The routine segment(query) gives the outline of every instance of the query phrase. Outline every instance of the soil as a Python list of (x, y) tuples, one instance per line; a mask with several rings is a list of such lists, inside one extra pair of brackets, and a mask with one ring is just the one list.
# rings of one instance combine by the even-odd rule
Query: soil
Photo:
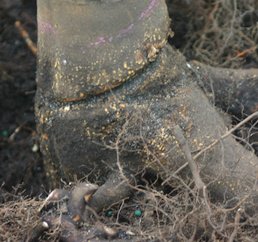
[(42, 164), (42, 159), (39, 152), (37, 142), (37, 137), (35, 129), (34, 108), (33, 103), (36, 87), (35, 79), (36, 67), (36, 56), (32, 54), (21, 35), (15, 26), (15, 21), (20, 21), (22, 25), (28, 32), (32, 40), (36, 43), (37, 34), (36, 29), (36, 6), (35, 1), (22, 2), (17, 0), (13, 1), (4, 0), (0, 2), (0, 98), (0, 109), (1, 113), (0, 118), (0, 183), (5, 190), (11, 191), (13, 187), (19, 185), (21, 190), (25, 189), (27, 194), (41, 194), (46, 188), (44, 185), (44, 174)]
[[(16, 194), (23, 190), (23, 195), (28, 195), (32, 197), (44, 195), (48, 194), (48, 189), (41, 155), (39, 149), (34, 113), (34, 97), (36, 89), (36, 57), (26, 43), (24, 38), (15, 26), (15, 22), (19, 20), (33, 42), (37, 43), (36, 0), (0, 0), (0, 113), (0, 188), (0, 203), (10, 198), (5, 194), (10, 192)], [(246, 67), (258, 67), (258, 54), (256, 49), (252, 49), (252, 43), (257, 43), (258, 36), (254, 36), (253, 41), (249, 35), (248, 40), (245, 46), (236, 39), (229, 39), (232, 43), (232, 49), (229, 44), (222, 57), (213, 55), (213, 59), (205, 55), (206, 52), (200, 50), (200, 42), (198, 46), (193, 34), (191, 36), (191, 45), (196, 47), (196, 50), (189, 47), (189, 31), (196, 31), (196, 38), (203, 34), (204, 28), (199, 27), (203, 25), (203, 19), (197, 18), (191, 30), (185, 23), (191, 23), (187, 18), (194, 15), (192, 11), (197, 11), (188, 5), (193, 1), (175, 1), (167, 0), (170, 5), (170, 13), (174, 16), (175, 38), (169, 41), (180, 50), (189, 58), (195, 58), (200, 61), (209, 60), (208, 64), (212, 64), (216, 66), (233, 67), (237, 68)], [(207, 1), (206, 5), (199, 8), (196, 15), (200, 17), (200, 13), (204, 14), (203, 10), (211, 14), (208, 16), (213, 19), (212, 13), (216, 12), (215, 6), (216, 1)], [(206, 37), (204, 45), (208, 46), (210, 38), (214, 40), (213, 33), (208, 33)], [(258, 14), (254, 12), (251, 19), (248, 23), (254, 21)], [(182, 11), (175, 13), (174, 6), (180, 7)], [(234, 53), (239, 48), (239, 58), (235, 58)], [(241, 50), (250, 50), (241, 55)], [(251, 0), (245, 2), (251, 4)], [(200, 3), (205, 1), (198, 0)], [(209, 2), (211, 6), (207, 6)], [(223, 31), (222, 25), (221, 32)]]

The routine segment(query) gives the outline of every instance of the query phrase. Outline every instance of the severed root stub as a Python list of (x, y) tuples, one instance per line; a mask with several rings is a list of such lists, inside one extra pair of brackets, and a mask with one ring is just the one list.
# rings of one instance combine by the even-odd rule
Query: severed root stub
[[(109, 207), (125, 198), (128, 198), (131, 194), (131, 186), (125, 181), (116, 176), (110, 176), (106, 183), (100, 187), (94, 184), (88, 183), (79, 183), (69, 191), (64, 189), (55, 189), (48, 196), (39, 210), (42, 214), (42, 223), (35, 226), (31, 232), (30, 232), (26, 241), (33, 241), (42, 235), (45, 231), (52, 230), (59, 228), (60, 232), (59, 238), (63, 241), (83, 241), (91, 239), (109, 239), (118, 237), (118, 231), (103, 224), (99, 219), (97, 212), (99, 212), (103, 209)], [(50, 209), (48, 208), (55, 204), (59, 204), (58, 209)]]

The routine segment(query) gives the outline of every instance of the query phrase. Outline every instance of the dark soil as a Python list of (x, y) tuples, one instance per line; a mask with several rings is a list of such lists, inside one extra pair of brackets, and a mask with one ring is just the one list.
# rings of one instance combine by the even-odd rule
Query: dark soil
[(20, 21), (22, 25), (28, 32), (32, 40), (36, 42), (37, 33), (36, 30), (36, 12), (35, 1), (28, 1), (23, 3), (18, 0), (12, 1), (4, 0), (0, 2), (0, 99), (0, 183), (3, 188), (10, 191), (15, 186), (19, 184), (21, 189), (25, 189), (28, 194), (38, 194), (45, 190), (44, 183), (44, 176), (41, 157), (37, 147), (37, 137), (35, 129), (34, 108), (33, 103), (36, 87), (35, 79), (36, 67), (36, 58), (27, 46), (24, 40), (15, 26), (15, 21)]
[[(37, 40), (36, 5), (35, 0), (0, 0), (0, 127), (0, 205), (3, 201), (12, 200), (18, 200), (22, 203), (5, 203), (10, 208), (10, 212), (5, 208), (1, 210), (0, 217), (8, 214), (8, 219), (17, 222), (9, 225), (12, 229), (26, 222), (27, 216), (23, 215), (23, 220), (18, 220), (26, 209), (40, 206), (35, 200), (24, 202), (17, 190), (25, 192), (21, 194), (33, 197), (37, 197), (48, 192), (47, 184), (37, 138), (34, 114), (34, 97), (36, 89), (36, 58), (15, 26), (15, 22), (19, 21), (29, 35), (32, 41), (36, 44)], [(258, 67), (258, 51), (254, 45), (258, 40), (257, 29), (258, 13), (254, 9), (258, 7), (254, 0), (240, 1), (239, 10), (234, 16), (244, 16), (242, 21), (235, 21), (233, 26), (224, 23), (233, 23), (230, 13), (224, 11), (232, 9), (224, 4), (229, 1), (197, 0), (195, 6), (190, 6), (195, 1), (185, 0), (168, 0), (170, 13), (173, 17), (173, 28), (176, 36), (169, 41), (179, 49), (190, 59), (194, 58), (202, 62), (217, 66), (240, 68)], [(166, 211), (166, 199), (159, 195), (156, 203)], [(229, 42), (223, 47), (225, 51), (219, 51), (217, 46), (213, 46), (214, 43), (225, 43), (225, 38)], [(183, 193), (182, 197), (178, 197), (175, 204), (181, 204), (187, 201)], [(218, 28), (213, 31), (207, 31), (217, 22)], [(135, 208), (126, 209), (125, 213), (133, 214)], [(225, 22), (221, 23), (215, 19), (223, 16)], [(232, 28), (232, 35), (222, 35)], [(17, 205), (19, 209), (19, 217), (15, 218)], [(178, 209), (176, 217), (182, 216), (182, 211)], [(8, 196), (9, 192), (19, 194), (19, 196)], [(241, 27), (234, 25), (238, 22), (242, 23)], [(155, 234), (157, 225), (152, 227)], [(196, 209), (196, 218), (199, 212)], [(203, 43), (199, 40), (201, 35)], [(251, 10), (246, 10), (249, 5)], [(254, 233), (249, 236), (254, 238)], [(220, 211), (214, 215), (221, 214)], [(218, 51), (222, 54), (217, 55)], [(183, 219), (188, 220), (187, 216)], [(194, 21), (190, 20), (195, 17)], [(225, 19), (227, 16), (229, 21)]]

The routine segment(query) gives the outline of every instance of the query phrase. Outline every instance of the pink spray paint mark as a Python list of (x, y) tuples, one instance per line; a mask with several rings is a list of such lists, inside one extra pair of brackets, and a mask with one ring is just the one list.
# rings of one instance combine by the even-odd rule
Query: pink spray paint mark
[(119, 31), (119, 32), (115, 38), (119, 38), (127, 35), (133, 28), (134, 24), (133, 23), (131, 24), (127, 27)]
[[(91, 48), (93, 46), (95, 47), (100, 46), (105, 44), (110, 43), (114, 40), (117, 39), (127, 36), (131, 31), (132, 33), (133, 28), (135, 25), (134, 23), (130, 23), (127, 27), (122, 29), (117, 32), (119, 33), (114, 36), (98, 37), (94, 42), (90, 43)], [(137, 19), (139, 21), (141, 21), (146, 18), (150, 16), (153, 12), (155, 8), (158, 4), (159, 0), (150, 0), (148, 5), (141, 13)]]
[(158, 0), (151, 0), (147, 8), (140, 14), (139, 19), (140, 20), (141, 20), (150, 16), (154, 9), (157, 5), (158, 4)]
[(90, 44), (90, 46), (97, 46), (103, 44), (105, 44), (107, 41), (105, 37), (98, 37), (95, 42)]

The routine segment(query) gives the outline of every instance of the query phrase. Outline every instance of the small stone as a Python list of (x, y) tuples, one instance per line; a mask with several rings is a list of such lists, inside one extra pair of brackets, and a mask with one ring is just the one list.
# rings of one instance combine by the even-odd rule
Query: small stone
[(42, 222), (42, 227), (48, 229), (49, 228), (49, 224), (45, 221)]
[(36, 153), (39, 149), (38, 145), (36, 144), (35, 143), (32, 147), (32, 152)]
[(108, 237), (112, 237), (116, 236), (117, 232), (114, 228), (109, 227), (105, 225), (103, 226), (103, 230)]

